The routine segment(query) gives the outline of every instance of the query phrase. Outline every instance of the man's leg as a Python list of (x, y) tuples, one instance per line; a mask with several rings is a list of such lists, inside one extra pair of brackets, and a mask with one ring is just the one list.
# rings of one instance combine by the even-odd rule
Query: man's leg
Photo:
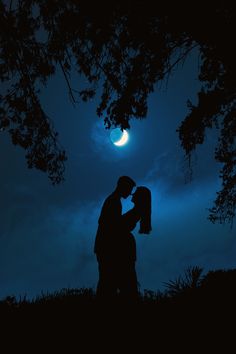
[(96, 294), (99, 299), (106, 301), (113, 300), (113, 299), (116, 295), (115, 274), (114, 266), (111, 261), (112, 260), (101, 257), (97, 257), (98, 263), (99, 276), (99, 280), (97, 286)]

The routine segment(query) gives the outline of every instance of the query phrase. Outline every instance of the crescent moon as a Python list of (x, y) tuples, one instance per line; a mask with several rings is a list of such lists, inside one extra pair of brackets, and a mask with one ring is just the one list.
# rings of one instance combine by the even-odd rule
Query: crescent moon
[(121, 137), (118, 141), (114, 142), (114, 145), (118, 146), (122, 146), (127, 143), (129, 136), (127, 131), (125, 130), (123, 130), (123, 133)]

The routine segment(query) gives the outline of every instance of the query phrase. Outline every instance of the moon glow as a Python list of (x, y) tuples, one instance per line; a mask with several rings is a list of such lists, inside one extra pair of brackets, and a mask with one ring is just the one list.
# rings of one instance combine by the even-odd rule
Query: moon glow
[(120, 128), (116, 128), (111, 131), (110, 138), (113, 144), (119, 147), (125, 145), (127, 142), (129, 138), (128, 132), (125, 130), (122, 131)]

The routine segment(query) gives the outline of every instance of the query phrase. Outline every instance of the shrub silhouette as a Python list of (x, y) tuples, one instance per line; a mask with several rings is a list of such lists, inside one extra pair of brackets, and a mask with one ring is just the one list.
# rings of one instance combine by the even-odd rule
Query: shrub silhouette
[(201, 285), (202, 275), (203, 269), (197, 266), (193, 266), (195, 267), (188, 267), (185, 272), (183, 276), (179, 276), (176, 280), (171, 280), (168, 282), (163, 282), (167, 289), (166, 292), (167, 296), (173, 297), (174, 296), (182, 294), (196, 289)]
[(201, 284), (201, 288), (203, 295), (206, 298), (204, 299), (219, 300), (222, 302), (229, 303), (227, 304), (235, 302), (236, 292), (236, 269), (231, 269), (229, 270), (221, 270), (209, 271), (203, 278)]

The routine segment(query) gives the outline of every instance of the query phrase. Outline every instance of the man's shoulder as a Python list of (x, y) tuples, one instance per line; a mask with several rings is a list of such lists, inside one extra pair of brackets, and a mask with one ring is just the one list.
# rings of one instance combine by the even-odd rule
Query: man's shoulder
[(105, 202), (118, 202), (118, 203), (120, 202), (120, 198), (119, 197), (117, 194), (113, 192), (113, 193), (110, 194), (105, 200)]
[(118, 195), (114, 193), (111, 193), (105, 200), (103, 204), (103, 207), (107, 207), (113, 205), (111, 206), (116, 206), (120, 207), (121, 205), (121, 201)]

